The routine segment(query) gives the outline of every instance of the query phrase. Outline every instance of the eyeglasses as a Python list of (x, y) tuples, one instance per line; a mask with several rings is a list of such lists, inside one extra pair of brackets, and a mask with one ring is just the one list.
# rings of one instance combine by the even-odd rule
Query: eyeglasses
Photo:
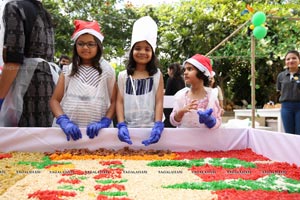
[(87, 46), (89, 48), (95, 48), (97, 45), (97, 43), (93, 42), (83, 43), (85, 42), (79, 42), (75, 44), (78, 46), (76, 47), (84, 48), (84, 46)]

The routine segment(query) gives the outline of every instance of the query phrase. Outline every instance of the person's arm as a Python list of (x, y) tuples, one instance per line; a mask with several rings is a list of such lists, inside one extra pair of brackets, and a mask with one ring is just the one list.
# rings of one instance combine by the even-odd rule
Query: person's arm
[(181, 122), (182, 119), (185, 113), (190, 112), (192, 110), (196, 110), (198, 105), (198, 100), (194, 100), (189, 104), (188, 104), (185, 106), (181, 108), (177, 108), (177, 111), (173, 114), (175, 122)]
[(223, 110), (223, 100), (224, 98), (222, 90), (219, 86), (217, 86), (218, 90), (218, 97), (221, 109), (222, 108)]
[(164, 86), (162, 74), (161, 73), (159, 83), (156, 94), (155, 101), (155, 122), (158, 121), (162, 121), (163, 111), (163, 107), (164, 91), (163, 93)]
[(223, 109), (221, 108), (219, 103), (217, 99), (213, 106), (213, 110), (212, 117), (213, 115), (216, 119), (216, 124), (211, 128), (214, 129), (219, 128), (221, 126), (222, 122), (222, 111)]
[(158, 87), (156, 92), (155, 103), (155, 120), (154, 125), (151, 131), (150, 137), (147, 139), (142, 141), (142, 145), (143, 144), (146, 146), (153, 144), (158, 142), (164, 129), (164, 123), (162, 122), (163, 112), (163, 105), (164, 91), (163, 93), (164, 86), (162, 74), (160, 74), (160, 78)]
[(65, 80), (64, 73), (61, 73), (55, 89), (53, 94), (50, 100), (50, 106), (53, 113), (56, 118), (56, 124), (58, 124), (66, 135), (68, 141), (69, 141), (71, 137), (73, 140), (77, 140), (82, 138), (82, 134), (78, 126), (71, 121), (69, 117), (65, 114), (64, 113), (60, 104), (61, 101), (64, 95)]
[(18, 63), (5, 63), (3, 67), (1, 79), (0, 77), (0, 99), (4, 99), (6, 96), (12, 84), (16, 77), (20, 67), (20, 64)]
[(125, 142), (129, 144), (132, 144), (127, 126), (126, 122), (125, 124), (124, 109), (124, 100), (123, 96), (124, 84), (123, 86), (124, 80), (119, 73), (118, 81), (117, 94), (116, 107), (117, 117), (118, 125), (117, 123), (118, 133), (118, 137), (120, 141)]
[(117, 93), (116, 106), (117, 120), (120, 124), (120, 122), (124, 122), (125, 119), (124, 114), (124, 102), (123, 95), (122, 95), (120, 90), (118, 87)]
[[(116, 85), (115, 80), (114, 78), (110, 85), (108, 86), (111, 88), (109, 94), (110, 92), (110, 97), (109, 95), (110, 101), (110, 105), (106, 113), (106, 116), (101, 118), (100, 121), (96, 122), (92, 122), (89, 124), (88, 124), (86, 132), (90, 139), (92, 139), (96, 136), (98, 136), (99, 131), (103, 128), (107, 128), (111, 125), (112, 119), (113, 118), (115, 113), (116, 91)], [(111, 85), (113, 86), (110, 86)]]
[(106, 114), (106, 116), (107, 118), (112, 119), (114, 117), (116, 109), (116, 105), (117, 93), (117, 84), (115, 83), (113, 88), (112, 93), (110, 100), (110, 104), (111, 103), (109, 108)]
[(60, 104), (61, 101), (64, 95), (65, 79), (65, 78), (63, 73), (61, 73), (55, 89), (53, 94), (50, 100), (50, 106), (53, 113), (55, 117), (57, 117), (63, 114), (65, 114), (64, 113)]
[(218, 96), (219, 104), (221, 108), (221, 115), (223, 115), (225, 111), (224, 109), (223, 98), (224, 100), (222, 89), (218, 86), (217, 85), (218, 92)]
[(277, 92), (281, 94), (281, 73), (279, 73), (279, 75), (277, 77), (276, 84), (276, 88)]
[(108, 74), (109, 74), (106, 80), (107, 82), (107, 87), (110, 100), (110, 105), (106, 113), (105, 117), (110, 118), (108, 119), (112, 119), (115, 117), (116, 107), (117, 90), (117, 86), (115, 70), (112, 67), (106, 60), (104, 60), (100, 63), (104, 65), (102, 66), (105, 67), (105, 65), (108, 69)]
[(184, 107), (185, 108), (181, 109), (174, 113), (174, 120), (177, 122), (181, 122), (182, 119), (185, 113), (189, 111)]

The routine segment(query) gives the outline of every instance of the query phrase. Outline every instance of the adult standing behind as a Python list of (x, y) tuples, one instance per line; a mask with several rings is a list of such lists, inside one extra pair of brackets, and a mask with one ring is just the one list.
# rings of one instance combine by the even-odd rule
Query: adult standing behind
[(51, 107), (54, 114), (57, 119), (56, 122), (66, 134), (67, 140), (71, 139), (76, 140), (80, 139), (82, 135), (79, 127), (87, 127), (87, 134), (90, 139), (92, 139), (97, 136), (100, 129), (109, 127), (115, 112), (116, 89), (115, 72), (108, 62), (102, 58), (103, 52), (103, 46), (102, 44), (104, 37), (100, 30), (99, 24), (95, 21), (74, 20), (75, 30), (72, 36), (74, 42), (72, 64), (64, 68), (61, 74), (56, 88), (50, 102)]
[(277, 89), (280, 93), (279, 101), (281, 102), (281, 115), (283, 123), (284, 128), (286, 133), (296, 134), (300, 135), (300, 77), (300, 71), (299, 67), (300, 61), (300, 56), (298, 51), (294, 50), (290, 50), (285, 56), (285, 64), (287, 67), (285, 71), (279, 73), (277, 79)]
[[(185, 87), (185, 83), (183, 78), (182, 76), (183, 72), (180, 64), (178, 63), (173, 63), (169, 65), (167, 71), (169, 77), (168, 77), (166, 85), (165, 94), (166, 95), (175, 95), (175, 93)], [(169, 118), (169, 117), (172, 111), (172, 108), (164, 108), (165, 121), (164, 119), (165, 128), (166, 127), (175, 127), (170, 123)]]
[(127, 69), (119, 73), (118, 78), (118, 85), (119, 87), (116, 106), (118, 123), (118, 136), (121, 141), (132, 145), (127, 127), (139, 128), (146, 127), (153, 127), (149, 139), (142, 141), (145, 146), (158, 142), (165, 126), (162, 121), (163, 111), (163, 89), (164, 87), (162, 74), (158, 68), (158, 61), (155, 53), (157, 34), (157, 26), (154, 20), (148, 16), (139, 19), (134, 23), (133, 28), (131, 42), (131, 48), (127, 65)]
[(63, 69), (64, 64), (65, 65), (69, 65), (71, 61), (69, 57), (70, 56), (65, 55), (61, 55), (59, 59), (58, 66), (59, 64), (60, 69)]
[(168, 66), (168, 70), (167, 72), (169, 76), (169, 77), (167, 80), (165, 92), (165, 95), (174, 95), (176, 92), (185, 87), (185, 83), (183, 78), (182, 76), (183, 72), (180, 64), (178, 63), (173, 63)]
[(221, 109), (221, 115), (225, 114), (224, 113), (224, 106), (223, 108), (224, 102), (223, 104), (224, 99), (222, 90), (217, 83), (215, 79), (215, 74), (217, 74), (213, 71), (212, 70), (212, 74), (209, 81), (209, 85), (217, 94), (217, 95)]
[(4, 61), (2, 76), (0, 80), (0, 126), (38, 127), (48, 127), (52, 125), (53, 117), (49, 105), (49, 101), (53, 92), (55, 85), (52, 74), (52, 70), (47, 61), (52, 62), (54, 55), (54, 32), (50, 15), (39, 0), (11, 0), (2, 2), (0, 14), (0, 51)]

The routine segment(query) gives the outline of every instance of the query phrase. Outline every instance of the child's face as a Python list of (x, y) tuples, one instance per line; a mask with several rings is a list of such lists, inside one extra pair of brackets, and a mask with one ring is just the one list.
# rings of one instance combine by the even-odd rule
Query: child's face
[(198, 71), (197, 68), (196, 68), (191, 64), (187, 62), (186, 62), (184, 66), (184, 79), (186, 83), (186, 84), (190, 84), (193, 85), (193, 83), (198, 82), (200, 80), (197, 76)]
[(138, 42), (134, 45), (133, 52), (133, 58), (138, 65), (146, 65), (151, 60), (152, 56), (152, 49), (150, 45), (145, 41), (140, 41), (142, 42)]
[(81, 58), (83, 63), (90, 64), (92, 58), (93, 58), (96, 56), (98, 48), (98, 46), (94, 38), (91, 34), (84, 34), (80, 36), (79, 36), (76, 42), (76, 46), (77, 52), (80, 57)]

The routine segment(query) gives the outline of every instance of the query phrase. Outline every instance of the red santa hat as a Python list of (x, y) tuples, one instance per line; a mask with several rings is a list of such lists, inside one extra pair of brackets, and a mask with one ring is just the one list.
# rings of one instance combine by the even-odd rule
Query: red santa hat
[(96, 21), (91, 21), (75, 20), (74, 22), (75, 28), (74, 32), (71, 38), (72, 40), (76, 41), (80, 35), (88, 33), (96, 37), (102, 42), (103, 42), (104, 37), (100, 30), (100, 26), (99, 25)]
[(186, 62), (190, 63), (202, 72), (208, 77), (210, 77), (212, 74), (212, 66), (209, 58), (200, 54), (195, 54), (195, 55), (188, 59), (183, 63), (183, 67), (184, 66)]

